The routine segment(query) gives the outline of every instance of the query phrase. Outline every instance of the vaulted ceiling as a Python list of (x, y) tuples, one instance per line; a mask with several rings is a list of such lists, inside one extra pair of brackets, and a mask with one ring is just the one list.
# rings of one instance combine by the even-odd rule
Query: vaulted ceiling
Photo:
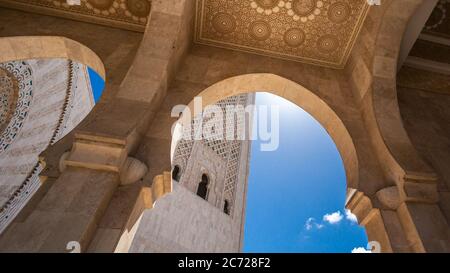
[(199, 43), (270, 56), (336, 68), (342, 68), (345, 64), (368, 10), (367, 1), (363, 0), (197, 0), (196, 34), (195, 41)]
[(429, 18), (424, 28), (423, 33), (433, 35), (439, 36), (445, 38), (450, 39), (450, 18), (448, 14), (450, 11), (450, 0), (439, 0), (437, 4)]

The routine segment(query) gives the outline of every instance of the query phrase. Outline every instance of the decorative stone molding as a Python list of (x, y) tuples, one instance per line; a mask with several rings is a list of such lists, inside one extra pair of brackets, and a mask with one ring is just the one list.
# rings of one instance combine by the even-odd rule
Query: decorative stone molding
[(120, 185), (130, 185), (142, 179), (148, 171), (148, 167), (143, 163), (137, 159), (132, 157), (128, 157), (125, 142), (118, 139), (96, 136), (80, 133), (75, 133), (75, 141), (71, 151), (63, 154), (60, 160), (59, 165), (60, 171), (63, 172), (67, 166), (80, 167), (91, 169), (106, 171), (116, 172), (120, 174)]
[(143, 163), (137, 159), (132, 157), (128, 157), (125, 162), (120, 174), (121, 185), (128, 185), (136, 182), (140, 180), (144, 177), (148, 170), (147, 166)]
[(45, 168), (45, 162), (42, 160), (40, 160), (33, 169), (31, 173), (27, 177), (20, 187), (15, 191), (7, 202), (0, 209), (0, 234), (5, 230), (7, 226), (11, 223), (28, 201), (38, 189), (45, 179), (45, 178), (39, 176), (40, 172)]
[(75, 134), (75, 140), (69, 156), (64, 162), (68, 166), (89, 168), (90, 169), (115, 172), (119, 173), (127, 157), (126, 142), (120, 139), (86, 134), (80, 132)]
[(66, 126), (72, 107), (76, 87), (74, 83), (77, 83), (78, 72), (80, 68), (79, 64), (69, 60), (68, 65), (68, 81), (66, 93), (66, 97), (64, 102), (63, 109), (60, 116), (57, 127), (50, 141), (50, 145), (52, 145), (61, 138), (66, 130)]

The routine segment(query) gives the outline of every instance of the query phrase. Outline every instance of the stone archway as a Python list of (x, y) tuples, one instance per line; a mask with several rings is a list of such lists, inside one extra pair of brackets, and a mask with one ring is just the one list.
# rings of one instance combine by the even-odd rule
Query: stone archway
[[(303, 108), (310, 112), (323, 105), (321, 100), (336, 114), (337, 119), (327, 110), (317, 113), (317, 119), (328, 126), (330, 135), (343, 138), (335, 141), (346, 154), (344, 165), (349, 166), (348, 185), (354, 187), (347, 204), (366, 228), (370, 238), (379, 241), (385, 247), (382, 251), (448, 251), (448, 224), (443, 221), (435, 201), (434, 174), (417, 156), (403, 129), (396, 100), (395, 83), (395, 67), (399, 43), (406, 23), (422, 0), (385, 0), (379, 8), (370, 9), (367, 28), (359, 43), (365, 49), (352, 51), (353, 59), (363, 59), (364, 65), (357, 65), (350, 77), (340, 71), (261, 57), (249, 57), (244, 54), (191, 45), (190, 36), (193, 32), (193, 1), (158, 1), (154, 3), (143, 39), (134, 62), (121, 85), (110, 86), (110, 99), (102, 103), (76, 131), (74, 139), (70, 139), (60, 150), (43, 152), (50, 169), (44, 173), (54, 179), (56, 183), (44, 192), (39, 203), (41, 210), (35, 204), (26, 212), (22, 222), (10, 228), (16, 230), (0, 240), (0, 250), (29, 251), (64, 251), (68, 240), (79, 239), (83, 250), (114, 251), (121, 236), (131, 230), (143, 207), (150, 207), (156, 198), (170, 190), (170, 174), (159, 175), (170, 170), (170, 129), (173, 122), (168, 116), (167, 108), (179, 103), (189, 103), (196, 94), (212, 84), (233, 76), (251, 73), (271, 73), (271, 78), (277, 81), (275, 74), (307, 87), (318, 105)], [(129, 155), (135, 156), (150, 167), (142, 184), (151, 186), (150, 194), (145, 194), (148, 190), (141, 191), (141, 183), (129, 190), (119, 187), (120, 177), (135, 161), (128, 161)], [(80, 62), (90, 53), (50, 36), (59, 43), (38, 47), (63, 58), (65, 50), (79, 54)], [(61, 155), (67, 147), (73, 147), (69, 159), (71, 165), (62, 173), (56, 170)], [(266, 90), (272, 86), (259, 86), (256, 77), (246, 86), (252, 91), (251, 85)], [(348, 81), (360, 79), (367, 80), (360, 85), (348, 86)], [(354, 102), (350, 89), (362, 97), (359, 104)], [(9, 56), (16, 56), (12, 47), (6, 42)], [(26, 44), (16, 46), (37, 53)], [(221, 98), (210, 93), (210, 102)], [(295, 100), (297, 95), (291, 92), (289, 100)], [(287, 89), (294, 87), (290, 84), (282, 84)], [(299, 93), (306, 97), (305, 91), (300, 88)], [(81, 180), (97, 183), (76, 183)], [(170, 4), (177, 8), (169, 9)], [(332, 126), (341, 123), (345, 126)], [(36, 239), (31, 242), (25, 238)]]
[[(228, 78), (218, 82), (203, 90), (196, 97), (202, 98), (202, 108), (208, 106), (228, 97), (257, 92), (268, 92), (286, 99), (300, 107), (313, 116), (326, 130), (334, 142), (341, 156), (346, 174), (348, 191), (351, 195), (346, 205), (347, 208), (352, 210), (358, 218), (360, 225), (365, 226), (370, 241), (380, 242), (382, 252), (392, 252), (392, 247), (379, 209), (374, 207), (370, 198), (360, 190), (360, 184), (370, 183), (369, 175), (366, 171), (368, 164), (366, 150), (358, 150), (351, 135), (349, 130), (336, 112), (321, 98), (300, 84), (274, 74), (266, 73), (251, 73)], [(133, 250), (145, 248), (145, 243), (152, 244), (146, 238), (146, 234), (158, 236), (145, 228), (152, 225), (146, 223), (145, 216), (142, 225), (136, 234), (136, 245), (130, 246)], [(194, 117), (194, 102), (192, 101), (188, 104), (189, 112), (185, 111), (183, 115), (187, 113)], [(169, 150), (159, 152), (159, 156), (169, 157)], [(172, 128), (169, 123), (160, 124), (166, 131)], [(171, 153), (175, 150), (176, 141), (172, 140)], [(194, 251), (205, 251), (205, 249), (197, 249)], [(175, 114), (181, 108), (176, 108)], [(165, 168), (170, 171), (170, 165)]]
[[(314, 117), (327, 131), (335, 143), (339, 151), (343, 161), (347, 178), (347, 186), (350, 188), (358, 189), (359, 177), (359, 169), (358, 157), (356, 147), (348, 130), (340, 118), (328, 104), (312, 92), (299, 84), (275, 74), (261, 73), (255, 73), (232, 77), (221, 81), (207, 88), (197, 95), (202, 99), (202, 106), (205, 107), (227, 97), (234, 96), (245, 93), (264, 92), (268, 92), (286, 99), (292, 102), (306, 111)], [(194, 114), (193, 101), (187, 105), (190, 109), (190, 113)]]

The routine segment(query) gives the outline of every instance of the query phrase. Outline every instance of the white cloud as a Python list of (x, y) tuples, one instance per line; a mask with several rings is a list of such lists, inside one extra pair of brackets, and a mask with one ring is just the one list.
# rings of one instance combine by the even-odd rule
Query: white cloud
[(340, 222), (343, 218), (343, 216), (340, 211), (337, 211), (330, 214), (326, 214), (323, 216), (323, 220), (331, 224), (336, 224)]
[(355, 214), (354, 216), (353, 212), (352, 214), (350, 210), (346, 209), (345, 212), (346, 219), (352, 222), (357, 223), (357, 218)]
[(350, 252), (353, 253), (372, 253), (371, 251), (366, 249), (363, 247), (356, 247)]
[(314, 228), (320, 229), (324, 227), (324, 225), (316, 222), (315, 218), (311, 217), (310, 218), (309, 217), (305, 223), (305, 228), (306, 230), (310, 230)]
[[(324, 228), (326, 223), (331, 224), (336, 224), (340, 222), (344, 219), (344, 214), (341, 213), (341, 211), (337, 211), (332, 213), (326, 214), (323, 217), (323, 221), (319, 222), (318, 223), (314, 217), (312, 217), (308, 218), (305, 223), (304, 228), (309, 231), (309, 230), (316, 229), (320, 229)], [(345, 218), (350, 221), (356, 223), (357, 219), (355, 215), (350, 212), (350, 210), (345, 210)]]
[(314, 218), (310, 217), (311, 218), (308, 218), (305, 224), (305, 229), (307, 230), (311, 230), (313, 228), (313, 224)]

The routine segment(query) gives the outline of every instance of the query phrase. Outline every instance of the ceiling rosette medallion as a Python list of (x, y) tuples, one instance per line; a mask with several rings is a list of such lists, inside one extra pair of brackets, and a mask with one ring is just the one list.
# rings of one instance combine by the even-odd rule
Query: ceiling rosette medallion
[(439, 0), (437, 4), (429, 18), (426, 24), (424, 29), (424, 33), (432, 35), (438, 36), (449, 39), (450, 37), (450, 0)]
[(240, 1), (228, 0), (197, 0), (196, 28), (195, 41), (198, 43), (222, 47), (264, 55), (335, 68), (342, 68), (345, 64), (367, 13), (369, 6), (365, 0), (244, 0)]
[(279, 9), (284, 7), (285, 3), (284, 1), (276, 0), (254, 0), (252, 1), (251, 2), (251, 7), (255, 9), (258, 13), (262, 14), (263, 13), (267, 15), (269, 15), (273, 13), (277, 13), (281, 10)]
[(323, 1), (317, 0), (289, 0), (286, 4), (287, 11), (288, 15), (292, 16), (293, 20), (297, 21), (306, 22), (309, 20), (314, 20), (316, 16), (320, 14), (323, 7)]
[(31, 9), (27, 6), (32, 6), (32, 9), (45, 14), (95, 23), (138, 31), (144, 31), (151, 8), (152, 0), (81, 0), (81, 5), (68, 5), (66, 0), (2, 0), (1, 3), (2, 6), (17, 8), (24, 10)]

